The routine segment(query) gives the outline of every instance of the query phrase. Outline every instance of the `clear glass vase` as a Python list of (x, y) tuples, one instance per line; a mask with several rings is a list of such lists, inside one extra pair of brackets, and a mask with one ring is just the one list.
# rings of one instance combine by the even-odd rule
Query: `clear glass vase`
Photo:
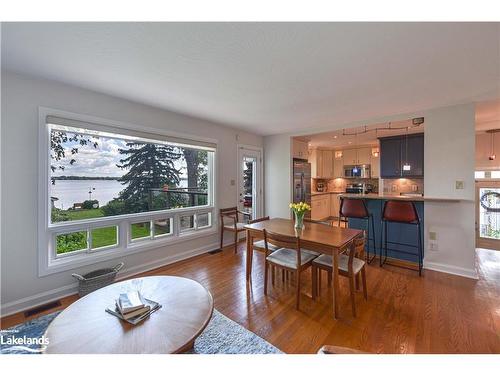
[(295, 218), (295, 228), (298, 229), (302, 229), (304, 225), (303, 219), (304, 221), (304, 216), (305, 212), (300, 213), (296, 212), (294, 212)]

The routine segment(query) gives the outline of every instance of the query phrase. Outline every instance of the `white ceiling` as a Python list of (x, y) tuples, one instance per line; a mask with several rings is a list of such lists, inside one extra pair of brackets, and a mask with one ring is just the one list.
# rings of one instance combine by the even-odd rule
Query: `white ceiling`
[(56, 80), (140, 102), (217, 121), (262, 134), (269, 134), (323, 127), (376, 117), (410, 112), (435, 107), (500, 97), (499, 24), (454, 23), (133, 23), (7, 23), (2, 27), (2, 63), (7, 69)]

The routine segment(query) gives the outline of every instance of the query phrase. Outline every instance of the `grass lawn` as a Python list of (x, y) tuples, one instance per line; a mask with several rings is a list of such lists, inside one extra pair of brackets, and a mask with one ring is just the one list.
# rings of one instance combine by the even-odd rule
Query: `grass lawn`
[[(76, 235), (71, 234), (58, 236), (56, 253), (59, 254), (75, 251), (83, 249), (87, 247), (87, 240), (86, 232), (77, 232)], [(110, 227), (100, 228), (92, 230), (92, 241), (91, 248), (93, 249), (113, 245), (117, 243), (117, 229), (114, 225)], [(105, 216), (101, 209), (83, 209), (81, 210), (68, 210), (64, 212), (70, 221), (101, 217)]]
[(96, 209), (90, 209), (72, 210), (62, 211), (66, 214), (70, 221), (76, 220), (80, 220), (93, 218), (102, 217), (104, 216), (104, 214), (100, 208)]
[[(87, 248), (87, 243), (86, 232), (77, 232), (73, 234), (61, 235), (58, 236), (56, 253), (59, 254), (76, 251)], [(91, 249), (95, 249), (107, 246), (115, 245), (117, 242), (117, 226), (109, 226), (111, 227), (98, 228), (91, 230), (92, 238)], [(81, 210), (72, 210), (64, 211), (70, 221), (94, 218), (105, 216), (101, 209), (83, 209)], [(136, 239), (140, 238), (149, 237), (150, 233), (150, 225), (149, 221), (144, 223), (131, 224), (131, 235), (132, 239)]]

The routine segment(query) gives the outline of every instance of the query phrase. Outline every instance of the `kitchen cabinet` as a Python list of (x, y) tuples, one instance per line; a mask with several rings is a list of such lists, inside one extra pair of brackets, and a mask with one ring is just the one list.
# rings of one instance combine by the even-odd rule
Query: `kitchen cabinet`
[(349, 165), (355, 165), (370, 164), (371, 148), (359, 148), (357, 149), (349, 149), (343, 150), (343, 156), (344, 164)]
[(293, 141), (292, 148), (292, 152), (293, 158), (306, 159), (308, 159), (308, 143), (304, 141), (300, 141), (295, 139)]
[(322, 159), (323, 163), (322, 170), (322, 177), (325, 178), (332, 178), (334, 174), (333, 155), (333, 151), (325, 150), (322, 151)]
[(343, 178), (344, 176), (344, 169), (343, 171), (344, 165), (343, 158), (337, 158), (333, 157), (333, 167), (334, 165), (333, 176), (335, 178)]
[(331, 193), (330, 196), (330, 216), (334, 217), (338, 217), (339, 216), (340, 204), (339, 194), (335, 193)]
[(330, 194), (320, 194), (318, 195), (313, 195), (311, 199), (311, 220), (319, 220), (327, 218), (330, 214)]
[(376, 157), (372, 155), (371, 158), (370, 164), (371, 166), (371, 178), (379, 178), (380, 176), (380, 157)]
[(333, 151), (325, 150), (312, 150), (308, 160), (311, 165), (311, 176), (314, 178), (332, 178), (334, 174), (333, 155)]
[(357, 160), (356, 149), (345, 149), (347, 150), (343, 150), (343, 156), (344, 164), (347, 165), (353, 165), (357, 164)]
[(423, 177), (424, 173), (424, 137), (422, 133), (421, 136), (414, 136), (412, 135), (408, 136), (408, 143), (407, 148), (408, 152), (406, 154), (406, 136), (402, 140), (402, 166), (407, 162), (411, 166), (409, 171), (402, 170), (402, 177)]
[(311, 165), (311, 177), (314, 178), (320, 178), (322, 177), (323, 155), (321, 151), (316, 149), (311, 151), (310, 155), (308, 160)]
[[(385, 178), (390, 178), (413, 177), (420, 178), (424, 176), (424, 137), (422, 132), (418, 134), (413, 134), (408, 136), (408, 147), (406, 141), (406, 136), (400, 136), (381, 138), (380, 141), (380, 177)], [(410, 171), (403, 171), (403, 166), (407, 160), (411, 167)]]

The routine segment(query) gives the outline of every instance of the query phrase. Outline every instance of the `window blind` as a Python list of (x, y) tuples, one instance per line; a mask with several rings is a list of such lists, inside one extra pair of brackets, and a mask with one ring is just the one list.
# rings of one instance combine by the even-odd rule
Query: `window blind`
[(215, 151), (217, 146), (216, 143), (175, 136), (139, 131), (126, 128), (104, 125), (96, 123), (48, 115), (46, 118), (46, 123), (48, 124), (71, 128), (77, 128), (75, 129), (66, 129), (70, 131), (92, 135), (113, 138), (119, 138), (119, 136), (126, 136), (127, 138), (146, 141), (155, 141), (171, 143), (190, 148), (204, 149), (211, 151)]

